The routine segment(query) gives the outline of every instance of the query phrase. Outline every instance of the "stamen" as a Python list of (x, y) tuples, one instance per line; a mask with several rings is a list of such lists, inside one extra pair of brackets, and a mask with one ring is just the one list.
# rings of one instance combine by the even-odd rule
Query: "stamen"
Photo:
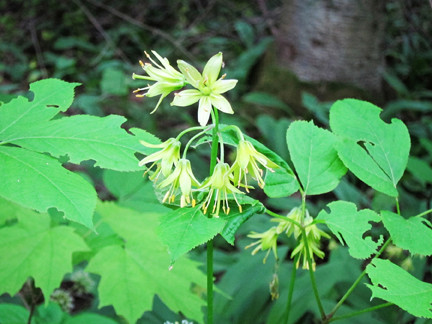
[(167, 191), (162, 201), (164, 204), (165, 202), (168, 198), (170, 193), (170, 191)]
[(142, 68), (144, 68), (145, 65), (144, 64), (141, 60), (139, 62)]

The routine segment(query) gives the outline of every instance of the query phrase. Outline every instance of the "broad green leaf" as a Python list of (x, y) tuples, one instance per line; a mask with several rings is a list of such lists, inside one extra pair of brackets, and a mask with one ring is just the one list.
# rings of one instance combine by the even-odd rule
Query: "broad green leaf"
[(397, 196), (396, 185), (402, 176), (407, 164), (410, 147), (410, 137), (406, 126), (399, 119), (393, 119), (390, 125), (381, 120), (379, 116), (382, 109), (370, 103), (353, 99), (345, 99), (336, 102), (330, 109), (330, 124), (333, 131), (341, 140), (341, 145), (337, 146), (339, 156), (348, 168), (360, 179), (375, 189), (391, 196)]
[(345, 174), (347, 169), (339, 158), (333, 144), (338, 140), (333, 134), (328, 131), (315, 126), (312, 121), (308, 122), (302, 121), (298, 121), (291, 123), (286, 135), (286, 139), (291, 158), (304, 189), (305, 194), (310, 195), (322, 194), (333, 190), (338, 184), (341, 177)]
[(55, 79), (47, 79), (32, 83), (29, 90), (35, 93), (34, 100), (30, 101), (24, 97), (20, 96), (6, 104), (0, 106), (0, 141), (6, 141), (11, 137), (19, 136), (20, 132), (24, 129), (49, 120), (61, 111), (66, 111), (72, 103), (74, 96), (74, 89), (80, 83), (70, 83)]
[(221, 233), (225, 240), (232, 245), (234, 246), (235, 234), (239, 227), (256, 213), (261, 213), (265, 211), (264, 205), (259, 201), (251, 198), (247, 196), (240, 196), (237, 198), (242, 207), (241, 213), (236, 204), (232, 204), (230, 213), (227, 215), (223, 214), (222, 213), (220, 217), (225, 220), (227, 220), (227, 222), (223, 229)]
[(67, 155), (69, 156), (69, 162), (77, 164), (83, 161), (91, 159), (96, 161), (95, 165), (103, 168), (121, 171), (132, 171), (141, 170), (144, 168), (138, 166), (138, 160), (135, 156), (136, 151), (148, 155), (151, 151), (147, 148), (138, 142), (140, 139), (149, 142), (154, 142), (154, 136), (145, 132), (141, 132), (139, 137), (128, 134), (121, 126), (126, 120), (124, 117), (113, 115), (105, 117), (99, 117), (84, 115), (76, 115), (78, 116), (67, 117), (43, 123), (29, 127), (23, 128), (17, 136), (9, 139), (9, 142), (34, 151), (42, 152), (47, 152), (56, 157)]
[(209, 218), (202, 213), (201, 206), (197, 206), (192, 208), (180, 208), (160, 217), (160, 223), (157, 229), (158, 236), (162, 243), (168, 247), (172, 265), (180, 256), (197, 246), (210, 240), (224, 228), (226, 221), (220, 218)]
[(393, 242), (399, 247), (410, 251), (411, 254), (432, 255), (432, 224), (427, 219), (420, 217), (411, 217), (406, 219), (399, 215), (389, 211), (382, 211), (381, 214), (384, 225), (391, 235)]
[(66, 320), (65, 324), (118, 324), (118, 322), (112, 319), (98, 314), (92, 313), (82, 313), (80, 314), (72, 317), (67, 320)]
[(376, 190), (396, 198), (398, 196), (398, 192), (389, 178), (375, 162), (373, 158), (365, 152), (363, 148), (356, 144), (355, 140), (344, 138), (339, 141), (336, 145), (339, 157), (348, 168), (361, 180)]
[(379, 298), (395, 304), (416, 317), (432, 318), (432, 284), (422, 282), (398, 266), (387, 260), (375, 259), (365, 269), (373, 284), (368, 286), (372, 291), (372, 298)]
[(124, 246), (116, 245), (106, 247), (99, 251), (96, 256), (91, 259), (86, 270), (101, 275), (101, 279), (98, 289), (100, 302), (99, 307), (112, 304), (118, 315), (124, 316), (129, 322), (134, 323), (144, 312), (152, 309), (153, 298), (156, 293), (173, 312), (181, 312), (191, 319), (201, 322), (203, 316), (201, 310), (205, 303), (199, 296), (191, 291), (191, 286), (195, 284), (204, 288), (206, 284), (205, 274), (198, 270), (198, 263), (184, 258), (179, 259), (171, 271), (168, 270), (169, 258), (165, 248), (161, 245), (155, 233), (155, 228), (158, 221), (156, 214), (141, 213), (109, 203), (102, 203), (97, 206), (97, 211), (102, 217), (102, 221), (109, 225), (125, 242)]
[(5, 146), (0, 146), (0, 196), (5, 198), (25, 207), (34, 209), (40, 212), (47, 212), (48, 209), (54, 207), (63, 212), (65, 217), (69, 219), (80, 223), (90, 228), (93, 228), (92, 217), (96, 201), (96, 193), (94, 189), (88, 182), (78, 175), (71, 172), (61, 167), (58, 161), (50, 157), (20, 148)]
[[(15, 324), (28, 323), (29, 313), (27, 309), (22, 306), (13, 304), (0, 304), (0, 323), (5, 324)], [(35, 323), (35, 321), (33, 317), (31, 323)]]
[(370, 236), (363, 238), (366, 231), (370, 230), (372, 226), (369, 222), (380, 222), (381, 218), (376, 213), (369, 209), (365, 209), (358, 211), (356, 205), (352, 203), (343, 201), (334, 201), (326, 206), (331, 209), (329, 214), (324, 209), (319, 213), (316, 219), (324, 220), (327, 225), (333, 233), (343, 245), (345, 241), (349, 248), (349, 252), (352, 257), (360, 259), (368, 258), (371, 254), (375, 253), (378, 247), (382, 244), (383, 240), (382, 235), (378, 241), (379, 242), (374, 242)]
[(59, 287), (63, 277), (65, 274), (72, 271), (72, 253), (76, 251), (86, 251), (88, 248), (82, 239), (74, 233), (74, 229), (66, 226), (58, 226), (50, 229), (50, 217), (46, 214), (39, 214), (35, 212), (31, 212), (18, 215), (19, 222), (13, 226), (0, 229), (0, 293), (8, 293), (12, 296), (16, 294), (29, 277), (33, 277), (35, 281), (35, 285), (41, 288), (47, 303), (50, 295), (55, 288)]

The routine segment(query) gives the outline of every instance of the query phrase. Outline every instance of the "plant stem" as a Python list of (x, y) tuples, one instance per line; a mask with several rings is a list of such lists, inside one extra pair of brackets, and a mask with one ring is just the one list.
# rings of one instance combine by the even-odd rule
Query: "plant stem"
[(289, 218), (285, 216), (280, 215), (271, 211), (267, 209), (266, 209), (265, 213), (266, 213), (272, 216), (283, 220), (286, 221), (290, 222), (294, 224), (300, 228), (302, 228), (302, 225), (296, 221)]
[[(213, 238), (207, 242), (207, 324), (213, 324)], [(210, 171), (210, 176), (212, 175), (217, 162), (218, 144), (218, 134), (219, 122), (218, 113), (216, 109), (212, 109), (211, 114), (214, 127), (212, 131), (212, 144), (211, 148)], [(210, 212), (207, 216), (211, 219), (212, 215)]]
[(288, 324), (290, 312), (290, 310), (294, 288), (296, 276), (296, 272), (297, 268), (296, 265), (299, 259), (300, 255), (298, 253), (295, 258), (293, 262), (293, 268), (292, 270), (290, 283), (287, 302), (286, 308), (285, 323)]
[[(331, 312), (326, 316), (327, 320), (322, 323), (324, 324), (330, 323), (330, 320), (336, 312), (344, 302), (366, 274), (366, 268), (359, 276), (357, 279), (345, 294)], [(388, 239), (377, 253), (372, 260), (373, 260), (379, 257), (380, 255), (390, 243), (391, 241), (391, 237), (388, 238)]]
[(421, 217), (428, 214), (428, 213), (432, 213), (432, 209), (428, 210), (419, 214), (413, 217)]
[(333, 319), (329, 319), (327, 323), (333, 322), (339, 320), (348, 318), (363, 314), (369, 312), (386, 307), (393, 305), (395, 305), (392, 303), (386, 303), (372, 307), (359, 311), (354, 312), (344, 315), (332, 318)]

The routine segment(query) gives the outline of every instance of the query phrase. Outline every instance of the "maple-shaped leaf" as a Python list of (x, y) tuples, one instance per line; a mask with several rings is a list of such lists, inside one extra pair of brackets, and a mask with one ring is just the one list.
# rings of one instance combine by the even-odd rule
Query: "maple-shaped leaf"
[(215, 236), (224, 228), (226, 221), (221, 218), (207, 218), (202, 212), (202, 206), (197, 206), (192, 208), (183, 208), (177, 209), (160, 217), (160, 224), (157, 229), (158, 236), (162, 243), (168, 247), (171, 263), (172, 264), (182, 255), (199, 245), (207, 242)]
[(360, 259), (368, 258), (371, 254), (375, 253), (377, 249), (382, 243), (383, 239), (381, 235), (380, 239), (375, 243), (370, 236), (363, 237), (365, 232), (371, 229), (372, 225), (368, 222), (380, 222), (381, 220), (378, 214), (369, 209), (365, 209), (358, 211), (356, 205), (352, 203), (343, 201), (337, 201), (327, 204), (327, 206), (330, 210), (330, 214), (323, 210), (319, 213), (316, 219), (322, 219), (343, 245), (345, 241), (349, 248), (349, 252), (352, 257)]
[(411, 217), (407, 219), (397, 214), (387, 211), (382, 211), (381, 213), (384, 225), (391, 235), (393, 243), (402, 248), (410, 251), (411, 254), (430, 255), (432, 254), (432, 229), (431, 231), (432, 224), (427, 219), (420, 217)]
[(33, 277), (35, 281), (35, 285), (41, 288), (47, 303), (50, 295), (55, 288), (59, 287), (64, 275), (72, 271), (72, 253), (76, 251), (86, 251), (88, 248), (80, 236), (74, 233), (74, 229), (66, 226), (50, 227), (50, 217), (46, 214), (40, 214), (30, 210), (25, 213), (18, 213), (18, 222), (12, 226), (0, 229), (0, 294), (4, 293), (8, 293), (12, 296), (16, 294), (29, 277)]
[(419, 280), (398, 266), (387, 260), (375, 259), (367, 266), (366, 271), (373, 284), (368, 286), (372, 291), (372, 298), (377, 297), (393, 303), (413, 315), (419, 317), (432, 318), (432, 284), (423, 282)]
[(101, 275), (101, 279), (98, 289), (100, 302), (99, 306), (112, 305), (117, 313), (125, 317), (130, 323), (134, 323), (144, 312), (152, 309), (153, 298), (155, 294), (173, 311), (182, 313), (189, 318), (202, 322), (203, 316), (201, 309), (206, 303), (199, 296), (191, 291), (191, 285), (206, 286), (206, 276), (198, 269), (199, 263), (185, 258), (179, 259), (172, 270), (168, 270), (169, 256), (166, 250), (159, 241), (155, 233), (155, 228), (158, 222), (157, 217), (154, 213), (142, 213), (118, 206), (114, 203), (99, 203), (95, 211), (102, 217), (102, 221), (113, 229), (126, 242), (124, 246), (116, 245), (108, 246), (100, 250), (90, 261), (85, 270)]
[(29, 88), (34, 94), (34, 98), (31, 102), (26, 98), (22, 96), (12, 100), (8, 103), (0, 106), (0, 141), (7, 142), (9, 138), (18, 136), (23, 129), (30, 128), (41, 123), (49, 120), (61, 111), (65, 111), (69, 108), (73, 101), (74, 95), (74, 89), (80, 83), (69, 83), (61, 80), (53, 79), (47, 79), (32, 83)]
[(62, 167), (57, 160), (45, 155), (15, 147), (4, 146), (0, 146), (0, 196), (28, 208), (34, 209), (40, 212), (47, 212), (48, 209), (54, 207), (63, 212), (66, 218), (80, 223), (90, 228), (93, 228), (92, 220), (93, 212), (96, 202), (96, 193), (93, 187), (85, 180), (80, 176)]
[(382, 109), (368, 102), (354, 99), (344, 99), (334, 103), (330, 110), (330, 127), (340, 140), (336, 145), (339, 156), (346, 166), (361, 180), (375, 189), (396, 198), (398, 194), (396, 187), (406, 168), (410, 149), (410, 139), (407, 127), (401, 120), (394, 118), (389, 125), (379, 117)]
[[(23, 128), (19, 134), (13, 138), (9, 138), (8, 142), (15, 144), (28, 149), (40, 152), (47, 152), (56, 157), (68, 155), (69, 162), (77, 164), (83, 161), (91, 159), (96, 161), (95, 166), (107, 169), (111, 169), (121, 171), (134, 171), (144, 169), (138, 165), (138, 160), (135, 156), (136, 151), (147, 155), (153, 152), (141, 144), (139, 140), (157, 144), (160, 141), (152, 135), (140, 129), (139, 138), (128, 133), (120, 126), (127, 120), (124, 117), (115, 115), (100, 117), (85, 115), (76, 115), (34, 125), (31, 127)], [(136, 131), (139, 129), (131, 129)]]

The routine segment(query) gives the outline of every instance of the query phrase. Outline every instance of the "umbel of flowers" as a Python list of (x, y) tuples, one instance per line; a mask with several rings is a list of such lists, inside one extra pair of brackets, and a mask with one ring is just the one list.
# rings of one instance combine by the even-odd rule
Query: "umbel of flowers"
[[(156, 111), (163, 99), (174, 91), (172, 105), (184, 107), (198, 103), (198, 126), (189, 128), (183, 131), (175, 138), (171, 138), (160, 144), (153, 144), (141, 141), (144, 146), (159, 150), (138, 162), (140, 166), (151, 164), (144, 174), (150, 173), (149, 179), (155, 182), (155, 187), (163, 193), (162, 203), (177, 205), (181, 208), (200, 206), (204, 214), (208, 214), (212, 217), (219, 217), (220, 213), (230, 214), (230, 201), (236, 204), (241, 214), (242, 209), (240, 196), (254, 188), (248, 182), (249, 177), (255, 180), (261, 189), (265, 186), (264, 170), (271, 172), (280, 167), (259, 151), (251, 142), (246, 140), (239, 128), (233, 125), (220, 127), (218, 123), (218, 111), (230, 114), (234, 113), (231, 103), (222, 95), (235, 87), (237, 80), (225, 79), (226, 75), (219, 76), (223, 63), (222, 53), (215, 54), (206, 64), (202, 73), (185, 61), (177, 60), (178, 71), (173, 67), (167, 59), (152, 51), (159, 63), (154, 60), (145, 52), (151, 63), (139, 62), (148, 75), (144, 76), (133, 74), (133, 78), (155, 82), (135, 91), (139, 97), (161, 96), (152, 113)], [(272, 219), (280, 223), (263, 233), (253, 232), (248, 236), (259, 240), (249, 246), (255, 246), (252, 255), (261, 250), (267, 251), (264, 262), (272, 249), (277, 260), (277, 239), (280, 234), (293, 235), (298, 242), (297, 246), (292, 252), (291, 257), (298, 256), (297, 268), (302, 263), (304, 268), (308, 267), (307, 255), (311, 256), (315, 255), (321, 258), (325, 255), (319, 248), (321, 236), (328, 237), (326, 233), (318, 229), (307, 211), (295, 207), (287, 216), (286, 220)], [(187, 151), (193, 143), (202, 143), (202, 137), (217, 133), (211, 140), (217, 141), (220, 148), (217, 162), (207, 178), (200, 182), (195, 176), (191, 163), (187, 158)], [(235, 131), (238, 140), (234, 144), (236, 151), (236, 159), (231, 166), (224, 160), (224, 131)], [(182, 152), (180, 138), (189, 132), (197, 132), (187, 143)], [(208, 124), (211, 116), (212, 123)], [(312, 268), (316, 267), (313, 261)]]
[[(238, 188), (245, 188), (247, 192), (252, 186), (248, 185), (247, 180), (248, 173), (262, 189), (265, 184), (263, 178), (263, 168), (272, 171), (279, 166), (257, 150), (250, 142), (245, 140), (241, 131), (236, 126), (228, 126), (236, 132), (239, 139), (236, 159), (232, 166), (224, 161), (224, 147), (221, 133), (219, 138), (220, 150), (219, 161), (216, 165), (212, 174), (201, 183), (194, 175), (190, 162), (187, 158), (187, 152), (191, 144), (212, 130), (215, 125), (207, 125), (214, 108), (222, 112), (232, 114), (234, 113), (230, 103), (222, 94), (235, 87), (237, 80), (225, 80), (225, 74), (219, 78), (220, 71), (223, 63), (222, 53), (215, 54), (207, 63), (202, 73), (185, 61), (179, 60), (178, 65), (179, 71), (172, 67), (167, 59), (152, 51), (160, 63), (156, 62), (146, 53), (151, 63), (145, 63), (139, 62), (148, 76), (133, 75), (133, 79), (142, 79), (155, 82), (134, 92), (145, 92), (136, 96), (146, 96), (151, 97), (161, 95), (154, 112), (155, 112), (164, 98), (173, 91), (182, 90), (174, 94), (174, 98), (171, 105), (184, 107), (192, 105), (198, 102), (198, 121), (200, 126), (190, 128), (182, 132), (175, 138), (171, 138), (160, 144), (155, 145), (144, 141), (140, 141), (145, 147), (161, 149), (138, 162), (141, 167), (152, 162), (146, 173), (154, 169), (149, 178), (156, 183), (156, 187), (160, 189), (167, 189), (162, 201), (164, 203), (174, 203), (179, 195), (179, 204), (181, 208), (190, 206), (194, 207), (197, 203), (197, 193), (202, 192), (204, 197), (201, 201), (203, 212), (207, 213), (211, 205), (211, 214), (217, 218), (222, 210), (226, 214), (230, 213), (229, 201), (233, 199), (241, 212), (242, 208), (236, 196), (245, 194)], [(187, 133), (193, 131), (199, 131), (185, 146), (181, 158), (180, 153), (181, 146), (180, 138)], [(188, 85), (194, 88), (181, 90)]]

